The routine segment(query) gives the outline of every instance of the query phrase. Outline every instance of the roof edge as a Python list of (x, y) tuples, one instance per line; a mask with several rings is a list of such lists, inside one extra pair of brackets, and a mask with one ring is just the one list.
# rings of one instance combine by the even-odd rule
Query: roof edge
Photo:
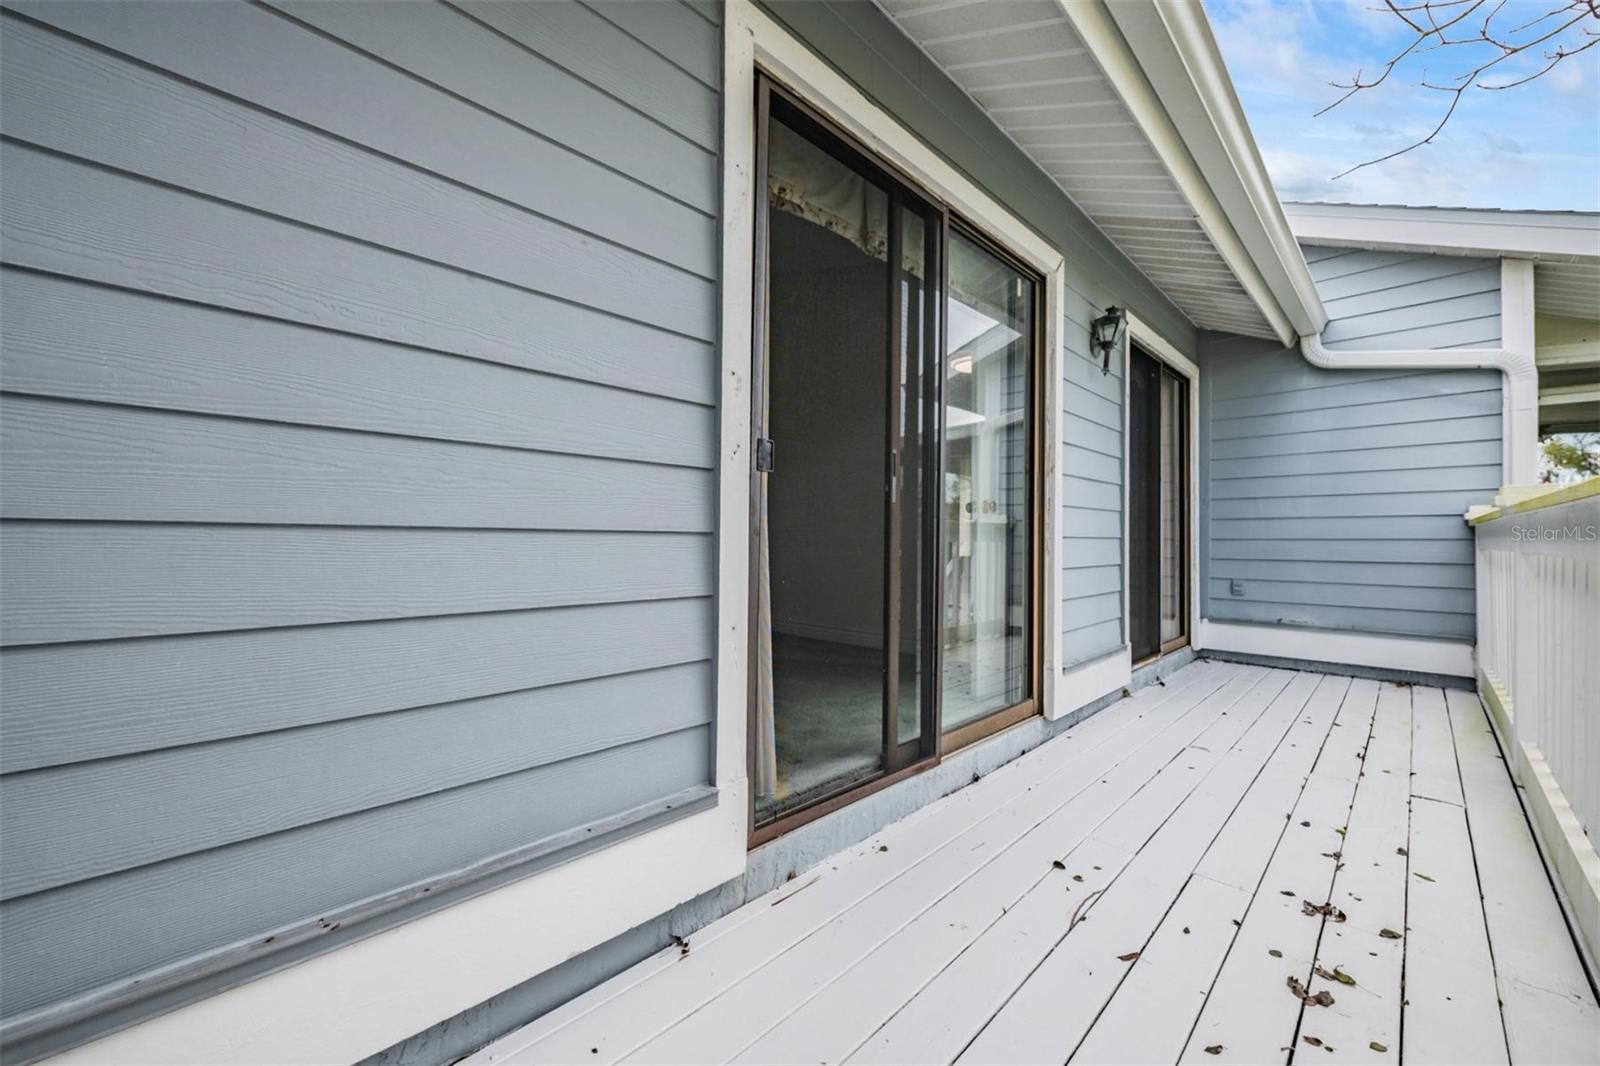
[(1319, 333), (1328, 318), (1297, 240), (1265, 166), (1200, 0), (1108, 4), (1109, 12), (1153, 86), (1170, 119), (1282, 311), (1298, 334)]
[(1550, 212), (1393, 205), (1290, 203), (1283, 206), (1296, 239), (1323, 245), (1470, 256), (1527, 258), (1548, 262), (1600, 262), (1600, 213)]

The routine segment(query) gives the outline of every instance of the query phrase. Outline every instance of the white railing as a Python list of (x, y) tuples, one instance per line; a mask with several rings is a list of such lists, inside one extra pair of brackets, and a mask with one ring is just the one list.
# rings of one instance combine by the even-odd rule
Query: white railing
[(1600, 839), (1600, 477), (1577, 485), (1535, 494), (1467, 515), (1476, 533), (1478, 684), (1539, 835), (1592, 957), (1600, 957), (1600, 857), (1594, 844)]

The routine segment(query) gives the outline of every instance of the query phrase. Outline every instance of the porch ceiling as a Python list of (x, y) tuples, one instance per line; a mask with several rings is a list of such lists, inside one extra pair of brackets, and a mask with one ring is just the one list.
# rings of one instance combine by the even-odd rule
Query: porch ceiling
[(1197, 212), (1057, 0), (875, 0), (889, 16), (973, 100), (1198, 327), (1266, 338), (1278, 335), (1199, 222)]
[(1600, 317), (1600, 261), (1582, 261), (1575, 257), (1573, 262), (1542, 260), (1535, 264), (1535, 304), (1537, 312), (1571, 318), (1588, 319)]

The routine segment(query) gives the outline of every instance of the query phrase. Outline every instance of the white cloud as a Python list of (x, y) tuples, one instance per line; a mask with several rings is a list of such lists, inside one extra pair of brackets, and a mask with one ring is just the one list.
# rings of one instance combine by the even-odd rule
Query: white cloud
[(1532, 84), (1502, 92), (1470, 92), (1435, 141), (1333, 181), (1333, 175), (1402, 148), (1428, 135), (1448, 108), (1449, 96), (1418, 87), (1431, 55), (1398, 69), (1383, 86), (1358, 93), (1320, 118), (1313, 115), (1339, 96), (1329, 81), (1346, 81), (1359, 68), (1370, 79), (1405, 42), (1408, 32), (1390, 12), (1367, 10), (1360, 2), (1315, 4), (1297, 0), (1208, 0), (1208, 11), (1272, 177), (1285, 199), (1594, 210), (1600, 202), (1600, 145), (1592, 103), (1574, 102), (1572, 93), (1600, 99), (1600, 49), (1572, 58)]
[(1548, 76), (1553, 87), (1561, 92), (1574, 93), (1581, 91), (1585, 84), (1585, 80), (1583, 68), (1580, 64), (1572, 62), (1562, 62), (1549, 72)]

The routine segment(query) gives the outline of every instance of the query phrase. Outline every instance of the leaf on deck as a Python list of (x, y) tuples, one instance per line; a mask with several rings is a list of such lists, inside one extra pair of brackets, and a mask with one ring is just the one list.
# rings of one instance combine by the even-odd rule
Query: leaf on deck
[(1314, 994), (1310, 994), (1303, 983), (1295, 976), (1291, 975), (1286, 978), (1286, 984), (1290, 991), (1300, 999), (1302, 1003), (1308, 1006), (1331, 1006), (1335, 1001), (1331, 993), (1326, 990), (1321, 990)]
[(1331, 972), (1319, 964), (1314, 969), (1315, 974), (1327, 980), (1332, 980), (1345, 985), (1352, 986), (1357, 984), (1356, 980), (1336, 966)]

